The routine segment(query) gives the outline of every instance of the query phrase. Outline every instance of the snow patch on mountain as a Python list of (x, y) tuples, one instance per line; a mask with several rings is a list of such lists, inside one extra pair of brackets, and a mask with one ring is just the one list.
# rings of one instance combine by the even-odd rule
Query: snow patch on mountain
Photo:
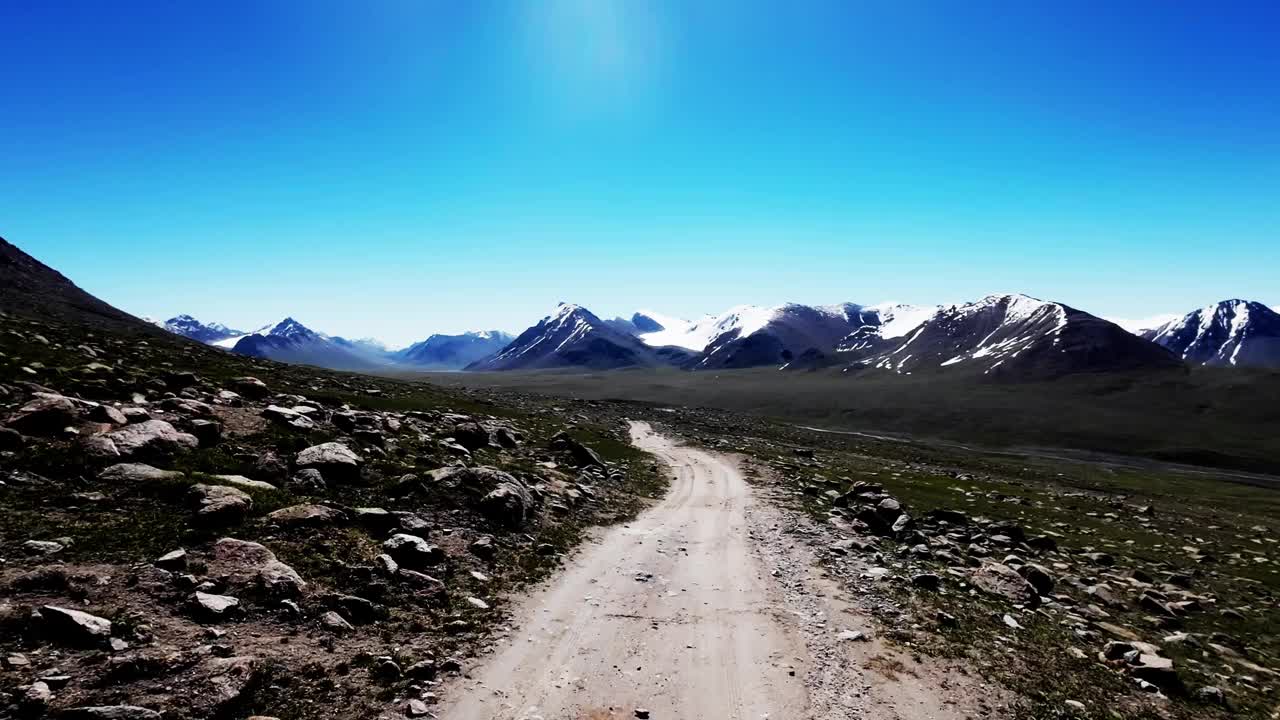
[(866, 309), (876, 312), (880, 321), (879, 332), (880, 338), (889, 339), (905, 336), (913, 331), (935, 314), (939, 308), (935, 306), (920, 306), (890, 302), (870, 306)]

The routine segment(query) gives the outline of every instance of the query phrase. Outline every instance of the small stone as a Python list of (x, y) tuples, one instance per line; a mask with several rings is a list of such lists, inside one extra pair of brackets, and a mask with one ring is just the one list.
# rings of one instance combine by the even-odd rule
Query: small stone
[(475, 597), (467, 597), (466, 602), (477, 609), (484, 610), (490, 609), (490, 606), (484, 601)]
[(50, 634), (68, 643), (79, 645), (100, 645), (109, 638), (112, 628), (112, 621), (82, 611), (46, 605), (39, 611)]
[(201, 613), (214, 617), (223, 617), (234, 614), (239, 611), (240, 603), (236, 597), (199, 592), (195, 592), (193, 599), (193, 604)]
[(50, 555), (58, 553), (65, 549), (64, 545), (53, 541), (28, 540), (24, 542), (22, 547), (28, 554), (35, 555)]
[(914, 586), (930, 591), (936, 591), (940, 589), (941, 585), (941, 578), (937, 575), (933, 573), (922, 573), (912, 577), (911, 581)]
[(331, 631), (341, 634), (353, 631), (354, 627), (337, 613), (333, 611), (328, 611), (321, 616), (320, 621), (321, 626)]
[(175, 571), (185, 569), (187, 562), (187, 552), (183, 549), (178, 549), (165, 554), (155, 560), (154, 563), (157, 567), (168, 570)]

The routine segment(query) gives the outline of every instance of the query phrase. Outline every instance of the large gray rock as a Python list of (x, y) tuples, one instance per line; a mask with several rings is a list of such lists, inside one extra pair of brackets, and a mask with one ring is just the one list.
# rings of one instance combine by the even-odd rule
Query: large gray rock
[(1016, 569), (1035, 589), (1042, 596), (1051, 595), (1056, 583), (1053, 573), (1043, 566), (1029, 562)]
[(214, 618), (221, 618), (239, 613), (240, 603), (236, 597), (206, 593), (197, 591), (192, 598), (192, 607), (203, 616)]
[(22, 433), (30, 435), (55, 435), (68, 426), (76, 424), (81, 416), (79, 406), (71, 399), (60, 395), (45, 393), (37, 393), (33, 399), (19, 409), (8, 421), (7, 425)]
[(491, 443), (490, 432), (477, 422), (464, 422), (455, 426), (453, 436), (456, 442), (471, 451), (489, 447)]
[(260, 380), (254, 377), (246, 377), (234, 378), (231, 382), (236, 392), (245, 397), (252, 399), (259, 400), (264, 398), (271, 393), (268, 386)]
[(89, 419), (96, 422), (107, 423), (115, 425), (123, 425), (128, 424), (128, 420), (124, 414), (118, 409), (109, 405), (101, 404), (91, 409), (88, 414)]
[(310, 504), (301, 504), (280, 509), (270, 513), (268, 519), (284, 527), (317, 527), (339, 523), (346, 520), (346, 514), (340, 510), (322, 505)]
[(198, 439), (193, 435), (181, 432), (168, 422), (160, 420), (149, 420), (116, 430), (106, 435), (115, 445), (122, 457), (130, 458), (137, 457), (164, 456), (183, 451), (196, 449), (199, 445)]
[(176, 471), (162, 470), (143, 463), (119, 463), (106, 468), (99, 475), (99, 480), (111, 482), (124, 482), (143, 483), (160, 482), (180, 480), (185, 477), (183, 473)]
[(362, 458), (343, 444), (336, 442), (328, 442), (304, 449), (296, 456), (296, 465), (302, 469), (314, 469), (319, 471), (326, 481), (330, 482), (359, 479), (360, 468), (363, 463)]
[(112, 706), (89, 706), (72, 708), (59, 714), (60, 720), (161, 720), (162, 716), (159, 712), (137, 706), (123, 705), (116, 705)]
[(523, 524), (533, 512), (535, 501), (531, 492), (521, 483), (514, 480), (504, 481), (482, 498), (479, 504), (480, 512), (494, 522), (509, 528), (516, 528)]
[(383, 543), (382, 549), (399, 564), (408, 568), (415, 569), (436, 565), (445, 560), (445, 554), (440, 548), (432, 545), (422, 538), (417, 536), (401, 533), (394, 535)]
[(112, 629), (112, 621), (76, 609), (68, 609), (50, 605), (40, 608), (40, 614), (47, 632), (57, 640), (77, 646), (94, 646), (104, 644), (110, 637)]
[(190, 689), (190, 712), (193, 717), (207, 718), (228, 716), (229, 711), (243, 703), (262, 680), (261, 663), (253, 656), (236, 656), (224, 658), (212, 657), (204, 660), (195, 674), (199, 679)]
[(306, 588), (306, 584), (295, 570), (277, 559), (269, 549), (258, 543), (231, 538), (222, 538), (214, 544), (212, 559), (209, 563), (209, 574), (213, 576), (225, 576), (228, 585), (267, 595), (289, 597), (298, 595)]
[(550, 446), (553, 450), (558, 450), (568, 452), (576, 466), (581, 467), (593, 466), (604, 467), (605, 463), (597, 452), (574, 439), (566, 433), (562, 431), (551, 439)]
[(1004, 597), (1014, 603), (1034, 606), (1038, 605), (1039, 595), (1034, 587), (1014, 569), (1001, 563), (988, 563), (973, 571), (970, 577), (973, 584), (983, 591)]
[(227, 526), (242, 523), (254, 507), (252, 499), (246, 492), (234, 487), (217, 485), (195, 484), (190, 491), (190, 502), (194, 508), (198, 522), (206, 526)]
[(248, 478), (240, 475), (214, 475), (213, 477), (221, 483), (245, 490), (253, 490), (274, 491), (278, 489), (276, 486), (264, 481), (254, 480)]

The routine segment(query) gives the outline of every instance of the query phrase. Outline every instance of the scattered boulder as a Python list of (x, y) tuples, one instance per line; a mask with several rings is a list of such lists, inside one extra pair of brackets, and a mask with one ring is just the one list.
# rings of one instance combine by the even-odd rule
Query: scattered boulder
[(301, 504), (280, 509), (268, 514), (268, 519), (284, 527), (317, 527), (339, 523), (346, 520), (346, 514), (339, 510), (327, 506), (314, 504)]
[(241, 607), (238, 599), (234, 597), (207, 593), (197, 591), (192, 598), (192, 607), (203, 616), (214, 618), (223, 618), (237, 613)]
[(100, 404), (90, 409), (88, 415), (88, 419), (95, 422), (117, 425), (124, 425), (128, 424), (128, 419), (120, 410), (112, 406), (104, 404)]
[(239, 395), (255, 400), (259, 400), (263, 399), (269, 395), (270, 391), (267, 385), (262, 381), (257, 378), (247, 376), (232, 379), (232, 386)]
[(154, 563), (156, 566), (167, 570), (176, 571), (185, 569), (187, 564), (187, 552), (183, 549), (178, 549), (165, 554), (155, 560)]
[(481, 537), (473, 542), (469, 546), (469, 551), (474, 555), (485, 560), (492, 560), (496, 554), (496, 547), (494, 543), (494, 539), (490, 536), (486, 535)]
[(15, 450), (19, 449), (24, 446), (25, 441), (21, 433), (14, 429), (6, 427), (0, 427), (0, 451)]
[(143, 707), (127, 705), (116, 705), (112, 706), (90, 706), (73, 708), (59, 713), (59, 718), (67, 720), (161, 720), (161, 713)]
[(306, 585), (295, 570), (277, 559), (269, 549), (258, 543), (231, 538), (223, 538), (216, 542), (213, 549), (213, 557), (209, 565), (209, 575), (224, 576), (229, 586), (240, 587), (266, 595), (291, 597), (300, 594)]
[(55, 639), (76, 646), (95, 646), (104, 645), (111, 636), (112, 624), (110, 620), (81, 611), (48, 605), (41, 608), (40, 613), (46, 632)]
[(490, 432), (477, 422), (464, 422), (455, 426), (453, 436), (456, 442), (470, 451), (491, 447)]
[(56, 435), (69, 426), (76, 424), (80, 418), (79, 406), (71, 399), (58, 394), (37, 393), (33, 399), (19, 409), (8, 421), (7, 425), (17, 431), (29, 435)]
[(493, 521), (505, 527), (514, 528), (521, 526), (531, 514), (535, 504), (534, 497), (527, 487), (513, 477), (508, 481), (504, 481), (482, 498), (479, 504), (480, 512)]
[(91, 435), (80, 438), (79, 446), (86, 456), (101, 462), (108, 462), (119, 458), (120, 452), (111, 439), (99, 435)]
[(301, 469), (313, 469), (319, 471), (326, 481), (347, 481), (358, 480), (363, 460), (345, 445), (337, 442), (328, 442), (307, 448), (299, 453), (296, 458), (296, 465)]
[(162, 470), (143, 463), (120, 463), (108, 467), (99, 474), (98, 479), (103, 481), (112, 482), (151, 483), (182, 480), (186, 475), (177, 471)]
[(259, 455), (255, 461), (251, 475), (256, 478), (272, 482), (279, 482), (287, 479), (289, 470), (288, 466), (275, 452), (268, 450)]
[(264, 481), (254, 480), (238, 475), (213, 475), (212, 477), (223, 484), (246, 490), (276, 491), (278, 487)]
[(382, 549), (399, 564), (410, 569), (416, 569), (440, 564), (446, 559), (444, 551), (438, 547), (432, 545), (422, 538), (417, 536), (401, 533), (394, 535), (383, 543)]
[(223, 429), (222, 425), (217, 421), (205, 419), (196, 419), (189, 422), (189, 429), (192, 435), (196, 437), (202, 447), (211, 447), (216, 445), (221, 442)]
[(169, 423), (162, 420), (149, 420), (125, 426), (106, 435), (115, 445), (122, 456), (127, 458), (138, 457), (165, 456), (199, 447), (199, 441), (194, 435), (180, 432)]
[(229, 526), (243, 522), (253, 508), (252, 498), (246, 493), (238, 488), (221, 485), (195, 484), (189, 492), (190, 502), (195, 509), (196, 520), (205, 526)]
[(549, 443), (552, 450), (568, 452), (576, 466), (581, 467), (593, 466), (598, 467), (605, 467), (605, 463), (596, 451), (586, 446), (574, 439), (566, 432), (562, 431), (554, 436)]
[(339, 634), (344, 634), (354, 630), (354, 626), (336, 612), (332, 611), (328, 611), (323, 614), (320, 619), (320, 625), (326, 629)]
[(1015, 570), (1001, 563), (986, 563), (972, 572), (970, 578), (973, 585), (986, 592), (1004, 597), (1014, 603), (1035, 606), (1039, 601), (1039, 595), (1034, 587)]
[(1046, 568), (1038, 564), (1028, 563), (1018, 567), (1016, 571), (1029, 582), (1041, 596), (1047, 596), (1051, 594), (1056, 584), (1053, 574)]

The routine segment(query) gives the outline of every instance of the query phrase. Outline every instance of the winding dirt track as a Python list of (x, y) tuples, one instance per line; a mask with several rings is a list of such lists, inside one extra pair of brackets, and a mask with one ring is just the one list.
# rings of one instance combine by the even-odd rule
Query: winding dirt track
[[(563, 571), (516, 604), (511, 633), (473, 672), (450, 687), (437, 717), (453, 720), (617, 720), (646, 716), (655, 720), (947, 720), (1002, 716), (1002, 694), (962, 667), (945, 664), (895, 648), (875, 637), (868, 612), (820, 567), (815, 548), (829, 544), (832, 531), (754, 497), (733, 460), (693, 448), (677, 447), (642, 423), (632, 423), (632, 440), (665, 462), (676, 477), (666, 498), (628, 525), (611, 528), (568, 562)], [(863, 558), (845, 557), (845, 577), (868, 568)]]
[(668, 497), (627, 526), (615, 528), (573, 560), (553, 582), (530, 597), (515, 619), (518, 632), (455, 692), (456, 702), (440, 715), (451, 720), (632, 717), (635, 709), (649, 709), (653, 718), (801, 718), (806, 704), (804, 684), (794, 665), (805, 652), (802, 640), (776, 615), (767, 577), (751, 552), (744, 508), (749, 498), (748, 487), (730, 461), (693, 449), (676, 447), (642, 423), (633, 424), (633, 441), (667, 462), (676, 478)]

